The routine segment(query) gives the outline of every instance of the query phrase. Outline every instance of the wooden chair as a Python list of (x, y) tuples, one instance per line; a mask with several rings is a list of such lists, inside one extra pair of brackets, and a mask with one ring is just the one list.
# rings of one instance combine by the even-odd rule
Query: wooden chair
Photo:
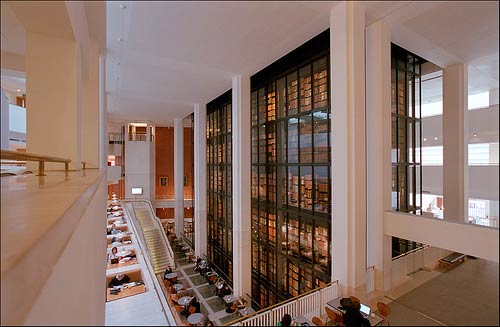
[(325, 326), (325, 324), (319, 317), (315, 316), (313, 317), (312, 318), (312, 323), (313, 323), (317, 326)]
[(167, 290), (169, 289), (170, 285), (170, 281), (168, 280), (164, 280), (164, 284)]
[(361, 302), (358, 298), (354, 296), (350, 296), (350, 299), (354, 302), (356, 302), (361, 303)]
[(385, 324), (389, 327), (389, 323), (387, 319), (390, 313), (390, 309), (387, 304), (386, 304), (382, 302), (377, 302), (377, 308), (379, 312), (379, 313), (383, 318), (384, 319), (381, 323), (381, 324)]
[(196, 307), (194, 306), (190, 306), (188, 310), (189, 312), (189, 314), (193, 314), (196, 313)]
[(325, 310), (328, 316), (329, 322), (328, 320), (327, 324), (331, 323), (338, 324), (342, 323), (343, 320), (342, 316), (338, 314), (334, 311), (328, 307), (326, 305)]

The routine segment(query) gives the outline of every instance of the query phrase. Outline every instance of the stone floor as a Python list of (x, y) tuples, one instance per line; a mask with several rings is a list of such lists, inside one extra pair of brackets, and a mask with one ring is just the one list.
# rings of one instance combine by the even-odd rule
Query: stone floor
[(231, 322), (241, 317), (239, 313), (228, 313), (225, 311), (226, 307), (224, 300), (215, 295), (215, 285), (210, 285), (204, 277), (194, 270), (194, 263), (189, 261), (186, 257), (183, 251), (176, 249), (172, 249), (176, 252), (174, 254), (177, 267), (178, 281), (186, 286), (187, 291), (195, 295), (201, 304), (201, 311), (207, 315), (209, 320), (211, 320), (217, 327)]

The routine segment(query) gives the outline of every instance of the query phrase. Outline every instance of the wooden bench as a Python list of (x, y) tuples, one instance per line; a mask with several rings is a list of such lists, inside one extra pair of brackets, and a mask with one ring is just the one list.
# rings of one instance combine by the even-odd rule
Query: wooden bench
[(453, 252), (447, 256), (440, 259), (439, 260), (439, 268), (443, 267), (452, 268), (457, 265), (457, 264), (465, 261), (465, 259), (466, 255), (461, 253), (455, 252)]
[[(111, 294), (110, 292), (111, 288), (108, 287), (109, 283), (113, 278), (116, 274), (106, 276), (106, 292), (107, 290), (106, 299), (107, 302), (146, 292), (146, 289), (144, 284), (134, 286), (121, 291), (117, 294)], [(138, 270), (134, 270), (122, 272), (130, 277), (130, 282), (134, 282), (143, 281), (142, 273), (140, 269)]]

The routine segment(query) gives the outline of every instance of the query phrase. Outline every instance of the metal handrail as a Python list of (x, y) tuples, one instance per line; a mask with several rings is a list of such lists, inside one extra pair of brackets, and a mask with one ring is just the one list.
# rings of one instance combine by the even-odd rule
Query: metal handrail
[(145, 199), (132, 199), (126, 198), (121, 201), (126, 202), (143, 202), (147, 204), (151, 210), (152, 215), (153, 219), (153, 223), (154, 223), (156, 228), (160, 230), (161, 237), (169, 255), (175, 267), (175, 258), (174, 253), (168, 240), (166, 236), (162, 225), (161, 222), (156, 215), (152, 205), (150, 201)]
[(45, 162), (60, 162), (65, 164), (65, 171), (67, 172), (69, 169), (69, 164), (71, 161), (71, 159), (62, 158), (49, 156), (30, 153), (24, 152), (5, 150), (0, 150), (0, 159), (17, 160), (32, 161), (36, 161), (39, 163), (38, 176), (45, 176), (45, 165), (44, 167)]
[(421, 246), (404, 253), (397, 256), (393, 258), (392, 257), (392, 261), (394, 261), (410, 254), (417, 252), (426, 248), (430, 247), (430, 245), (427, 245), (425, 244)]

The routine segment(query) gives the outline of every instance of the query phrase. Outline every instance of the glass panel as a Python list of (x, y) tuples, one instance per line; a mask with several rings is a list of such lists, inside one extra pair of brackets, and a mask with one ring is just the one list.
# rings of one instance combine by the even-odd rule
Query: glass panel
[(328, 274), (329, 261), (328, 244), (329, 235), (328, 237), (328, 226), (315, 226), (315, 233), (314, 237), (315, 241), (314, 250), (315, 268), (319, 265), (319, 269)]
[(397, 103), (398, 109), (398, 114), (403, 116), (406, 115), (406, 109), (405, 92), (406, 88), (405, 73), (401, 71), (398, 71), (397, 74), (398, 81), (397, 82), (398, 99)]
[(296, 115), (298, 112), (298, 81), (297, 72), (295, 71), (287, 76), (287, 105), (288, 115)]
[(264, 125), (260, 125), (259, 128), (259, 163), (264, 163), (266, 162), (267, 150), (266, 137), (267, 135), (266, 130), (266, 126)]
[(391, 131), (391, 135), (392, 135), (391, 139), (392, 143), (391, 152), (391, 162), (393, 163), (397, 163), (398, 161), (398, 145), (397, 130), (398, 132), (397, 125), (397, 119), (394, 115), (392, 118), (391, 125), (392, 126)]
[(312, 160), (312, 117), (309, 113), (309, 115), (300, 116), (300, 163), (310, 163)]
[(397, 76), (395, 67), (394, 69), (393, 67), (391, 70), (391, 107), (392, 107), (391, 111), (394, 115), (395, 114), (397, 113), (397, 109), (398, 99), (396, 89), (396, 76)]
[(258, 115), (257, 96), (257, 91), (255, 91), (251, 93), (251, 120), (252, 126), (256, 126), (258, 122)]
[(267, 148), (267, 162), (270, 163), (275, 162), (276, 158), (276, 152), (275, 131), (275, 123), (270, 121), (267, 125), (267, 139), (268, 137), (267, 143), (268, 141)]
[(313, 80), (314, 85), (313, 96), (314, 101), (313, 101), (315, 109), (319, 108), (323, 108), (328, 106), (328, 91), (327, 68), (327, 58), (325, 57), (318, 60), (313, 63), (313, 74), (314, 82)]
[(258, 129), (256, 128), (252, 128), (251, 133), (251, 141), (252, 147), (251, 151), (252, 163), (258, 163)]
[(328, 128), (328, 123), (329, 117), (328, 113), (325, 109), (324, 111), (313, 112), (314, 118), (314, 162), (329, 162), (328, 153), (328, 139), (329, 135)]
[(269, 121), (273, 121), (277, 118), (275, 117), (276, 111), (276, 95), (274, 87), (274, 83), (270, 83), (268, 86), (267, 101), (267, 120)]
[(291, 118), (289, 119), (288, 120), (288, 163), (297, 163), (298, 161), (298, 119), (296, 118)]
[(266, 175), (265, 168), (266, 167), (263, 166), (259, 167), (259, 200), (262, 201), (266, 201), (267, 199), (267, 190)]
[(269, 203), (276, 203), (276, 172), (273, 166), (269, 166), (267, 167), (268, 171), (268, 178), (267, 182), (268, 192), (268, 199)]
[(399, 197), (398, 188), (398, 179), (397, 175), (398, 171), (396, 165), (392, 165), (392, 191), (391, 200), (392, 210), (397, 210), (399, 209), (398, 202)]
[(310, 111), (312, 107), (311, 106), (311, 95), (312, 97), (311, 88), (311, 67), (312, 66), (308, 65), (300, 69), (299, 73), (300, 85), (300, 94), (299, 92), (300, 100), (300, 111), (303, 112)]
[(312, 183), (312, 167), (305, 166), (301, 166), (300, 169), (301, 176), (300, 189), (300, 207), (305, 209), (312, 210), (312, 194), (313, 190)]
[(251, 171), (251, 191), (252, 199), (257, 199), (258, 195), (258, 167), (256, 166), (252, 166)]
[(278, 182), (277, 188), (278, 194), (277, 196), (278, 206), (282, 205), (286, 205), (287, 190), (287, 186), (286, 184), (287, 180), (286, 175), (287, 175), (287, 171), (286, 166), (278, 166), (277, 170), (278, 178), (277, 182)]
[(328, 166), (314, 166), (314, 211), (324, 213), (329, 213), (329, 200), (330, 188), (328, 176)]
[[(300, 253), (301, 259), (307, 262), (312, 262), (313, 248), (313, 236), (312, 232), (313, 228), (310, 224), (304, 223), (302, 222), (300, 225), (301, 230), (300, 231)], [(312, 278), (309, 279), (312, 280)]]
[(287, 142), (286, 135), (286, 120), (282, 121), (277, 121), (276, 124), (276, 140), (277, 158), (277, 162), (280, 163), (286, 162), (286, 146)]
[(406, 134), (407, 127), (405, 118), (399, 118), (398, 127), (398, 147), (399, 151), (398, 156), (398, 161), (401, 162), (407, 162), (408, 160), (408, 147), (407, 143)]
[(258, 102), (259, 120), (259, 124), (262, 124), (266, 122), (267, 117), (266, 112), (267, 114), (266, 103), (266, 96), (264, 88), (260, 88), (258, 91)]
[(299, 199), (299, 184), (298, 167), (294, 166), (290, 166), (289, 168), (288, 166), (288, 205), (298, 207)]
[(277, 81), (277, 99), (276, 97), (277, 105), (277, 112), (278, 118), (284, 118), (286, 115), (286, 82), (285, 77), (282, 78), (278, 80)]

